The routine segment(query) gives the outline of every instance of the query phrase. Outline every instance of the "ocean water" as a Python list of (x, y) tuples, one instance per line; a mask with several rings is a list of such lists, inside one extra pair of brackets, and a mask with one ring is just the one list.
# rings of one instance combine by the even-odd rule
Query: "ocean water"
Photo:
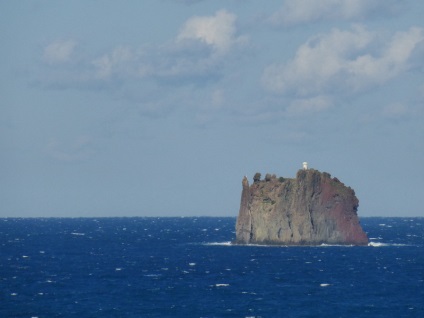
[(370, 246), (361, 247), (347, 246), (291, 247), (261, 246), (235, 246), (230, 243), (234, 238), (235, 218), (68, 218), (0, 219), (0, 317), (250, 317), (424, 317), (424, 218), (362, 218), (361, 223), (371, 239)]

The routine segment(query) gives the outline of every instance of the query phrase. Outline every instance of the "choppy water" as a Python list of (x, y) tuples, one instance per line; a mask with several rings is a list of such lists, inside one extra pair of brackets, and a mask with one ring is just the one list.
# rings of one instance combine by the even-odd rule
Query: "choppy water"
[(234, 227), (236, 218), (141, 218), (13, 219), (0, 219), (0, 317), (284, 317), (424, 317), (424, 218), (362, 218), (361, 223), (373, 242), (367, 247), (337, 246), (298, 247), (234, 246), (229, 242), (235, 238)]

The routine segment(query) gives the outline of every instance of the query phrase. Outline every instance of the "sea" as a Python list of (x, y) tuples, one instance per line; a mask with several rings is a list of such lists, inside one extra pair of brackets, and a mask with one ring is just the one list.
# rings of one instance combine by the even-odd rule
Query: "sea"
[(0, 317), (213, 317), (424, 317), (424, 218), (361, 218), (361, 223), (370, 238), (370, 246), (268, 246), (254, 245), (242, 246), (234, 245), (236, 217), (200, 217), (156, 218), (130, 217), (126, 218), (0, 218)]

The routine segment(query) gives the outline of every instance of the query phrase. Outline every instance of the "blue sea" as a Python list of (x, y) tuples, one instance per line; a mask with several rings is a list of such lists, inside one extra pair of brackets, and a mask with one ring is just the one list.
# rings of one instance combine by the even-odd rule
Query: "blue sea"
[(230, 243), (235, 237), (235, 218), (189, 217), (177, 218), (0, 218), (0, 317), (249, 317), (424, 317), (424, 218), (361, 218), (361, 223), (371, 240), (370, 246), (361, 247), (349, 246), (286, 247), (282, 246), (237, 246)]

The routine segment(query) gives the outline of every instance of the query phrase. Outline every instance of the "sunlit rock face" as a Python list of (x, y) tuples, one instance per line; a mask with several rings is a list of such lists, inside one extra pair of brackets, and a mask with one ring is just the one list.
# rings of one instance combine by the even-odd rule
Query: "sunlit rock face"
[(331, 178), (330, 174), (311, 169), (297, 171), (296, 178), (278, 178), (274, 175), (267, 174), (264, 180), (260, 180), (260, 174), (255, 175), (253, 184), (251, 186), (245, 176), (242, 182), (242, 192), (240, 209), (236, 225), (236, 244), (310, 245), (331, 244), (356, 245), (368, 245), (368, 239), (359, 222), (357, 214), (358, 200), (353, 189), (346, 186), (336, 178)]

